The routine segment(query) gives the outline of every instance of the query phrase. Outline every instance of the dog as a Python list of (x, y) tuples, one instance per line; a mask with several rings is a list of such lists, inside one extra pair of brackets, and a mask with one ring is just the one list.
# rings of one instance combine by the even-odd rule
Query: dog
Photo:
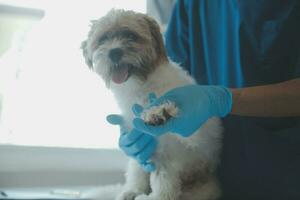
[[(126, 123), (126, 128), (132, 129), (132, 121), (134, 117), (131, 108), (133, 104), (137, 103), (143, 106), (148, 106), (148, 94), (154, 92), (158, 97), (173, 88), (196, 83), (194, 79), (176, 63), (170, 60), (167, 56), (159, 26), (155, 20), (144, 14), (131, 11), (113, 9), (106, 15), (98, 20), (93, 20), (87, 39), (83, 41), (81, 46), (85, 60), (88, 66), (103, 79), (106, 85), (113, 93), (119, 106)], [(114, 193), (116, 200), (209, 200), (218, 199), (222, 194), (215, 173), (219, 160), (219, 156), (222, 143), (222, 126), (219, 118), (211, 118), (205, 124), (189, 137), (185, 138), (173, 133), (168, 133), (157, 138), (159, 142), (151, 161), (155, 163), (156, 171), (149, 173), (145, 172), (134, 159), (130, 159), (126, 175), (126, 181), (118, 195)], [(145, 121), (153, 125), (167, 121), (166, 114), (170, 117), (176, 117), (180, 108), (170, 101), (156, 107), (144, 111), (143, 116)]]

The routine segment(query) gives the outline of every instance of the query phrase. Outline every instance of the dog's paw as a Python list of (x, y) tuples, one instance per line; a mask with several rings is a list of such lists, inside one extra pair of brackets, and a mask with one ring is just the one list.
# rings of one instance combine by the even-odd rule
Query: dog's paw
[(145, 122), (147, 124), (155, 126), (161, 125), (165, 123), (171, 118), (176, 116), (178, 112), (178, 108), (175, 104), (174, 102), (167, 101), (157, 106), (154, 106), (148, 109), (146, 109), (143, 111), (141, 116), (142, 118)]
[(134, 200), (137, 198), (135, 197), (139, 195), (139, 193), (132, 191), (126, 191), (122, 193), (121, 192), (121, 196), (120, 194), (116, 199), (117, 200)]

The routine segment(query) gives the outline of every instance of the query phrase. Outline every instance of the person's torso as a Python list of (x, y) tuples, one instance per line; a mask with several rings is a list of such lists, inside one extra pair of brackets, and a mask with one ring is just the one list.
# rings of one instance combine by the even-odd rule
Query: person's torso
[[(226, 1), (212, 0), (188, 0), (177, 2), (184, 11), (177, 15), (185, 15), (187, 28), (185, 37), (188, 42), (188, 47), (185, 51), (187, 55), (182, 59), (187, 66), (184, 66), (199, 84), (220, 85), (237, 88), (277, 83), (291, 79), (300, 77), (300, 2), (296, 0), (264, 0), (260, 1), (244, 0), (230, 0)], [(234, 197), (246, 199), (300, 199), (300, 117), (278, 118), (263, 118), (228, 116), (223, 120), (225, 128), (224, 144), (220, 174), (221, 181), (225, 191), (225, 196), (234, 199)], [(172, 60), (181, 61), (180, 55), (171, 54), (174, 50), (166, 48)], [(168, 35), (173, 33), (166, 33), (168, 43), (178, 41), (168, 41)]]

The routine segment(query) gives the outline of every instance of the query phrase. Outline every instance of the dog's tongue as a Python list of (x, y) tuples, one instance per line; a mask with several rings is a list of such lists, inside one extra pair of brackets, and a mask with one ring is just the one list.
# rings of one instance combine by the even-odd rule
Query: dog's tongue
[(120, 84), (126, 81), (128, 77), (128, 67), (124, 66), (125, 67), (121, 67), (113, 72), (112, 77), (113, 82), (118, 83), (116, 84)]

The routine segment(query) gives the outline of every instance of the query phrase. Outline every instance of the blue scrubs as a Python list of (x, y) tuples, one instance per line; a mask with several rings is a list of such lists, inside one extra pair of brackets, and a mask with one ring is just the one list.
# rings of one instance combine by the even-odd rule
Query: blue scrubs
[[(177, 0), (165, 37), (165, 41), (168, 54), (171, 59), (179, 63), (196, 79), (199, 84), (220, 85), (237, 88), (276, 83), (300, 77), (300, 0)], [(300, 117), (276, 118), (263, 118), (232, 116), (230, 115), (223, 119), (225, 130), (221, 165), (218, 173), (223, 189), (224, 199), (241, 200), (251, 199), (280, 200), (300, 199)]]

